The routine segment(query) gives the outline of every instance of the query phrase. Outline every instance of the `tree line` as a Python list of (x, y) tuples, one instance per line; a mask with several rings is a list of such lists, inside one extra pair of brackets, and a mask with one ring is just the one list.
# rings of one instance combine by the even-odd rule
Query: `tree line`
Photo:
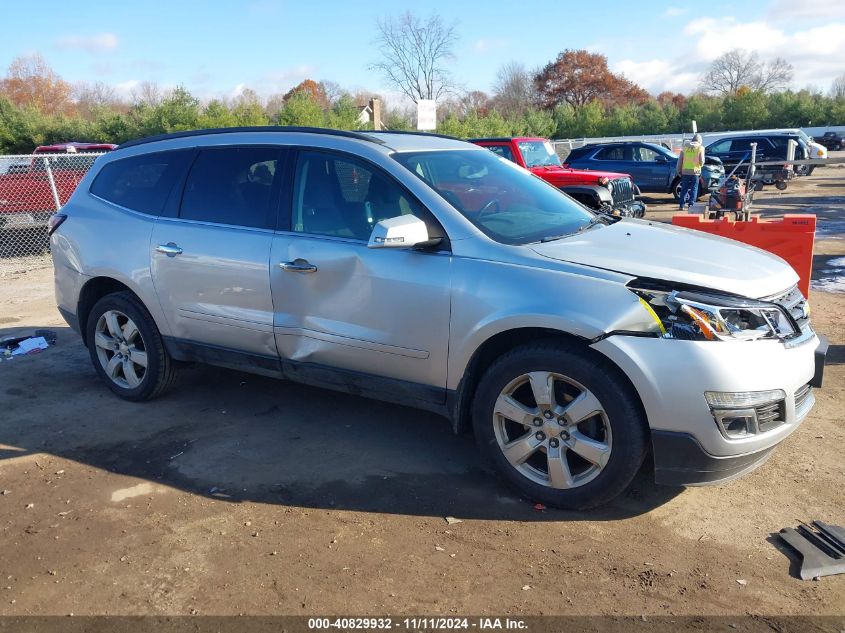
[[(814, 89), (784, 90), (792, 75), (791, 65), (780, 59), (764, 63), (751, 53), (731, 51), (715, 61), (702, 77), (698, 90), (688, 95), (666, 92), (654, 96), (622, 76), (610, 71), (605, 56), (582, 50), (565, 50), (542, 68), (530, 71), (516, 61), (501, 67), (490, 92), (462, 90), (448, 74), (448, 61), (456, 34), (435, 16), (426, 21), (407, 15), (381, 22), (380, 61), (371, 68), (384, 74), (386, 82), (411, 100), (438, 97), (438, 132), (462, 138), (518, 135), (566, 138), (676, 133), (690, 130), (693, 119), (702, 131), (836, 125), (845, 124), (845, 75), (835, 81), (828, 95)], [(314, 126), (353, 130), (372, 126), (359, 120), (360, 110), (372, 93), (347, 91), (334, 82), (305, 80), (286, 93), (263, 98), (248, 88), (233, 98), (201, 101), (182, 86), (166, 93), (153, 83), (140, 84), (128, 99), (120, 99), (113, 89), (103, 84), (69, 85), (38, 55), (14, 59), (0, 85), (0, 153), (29, 153), (38, 145), (72, 140), (117, 143), (144, 136), (200, 128), (265, 125)], [(382, 123), (389, 130), (415, 129), (414, 107), (384, 103)], [(426, 39), (419, 39), (420, 30), (429, 32)], [(393, 56), (403, 59), (399, 67)]]

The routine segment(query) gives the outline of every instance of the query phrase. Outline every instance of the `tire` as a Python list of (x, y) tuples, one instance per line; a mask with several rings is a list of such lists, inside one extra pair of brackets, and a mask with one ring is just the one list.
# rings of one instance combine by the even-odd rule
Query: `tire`
[[(473, 427), (479, 447), (507, 482), (528, 498), (550, 506), (573, 510), (583, 510), (607, 503), (626, 489), (642, 465), (648, 444), (648, 427), (638, 401), (620, 370), (596, 353), (551, 341), (519, 347), (503, 355), (488, 368), (478, 385), (473, 404)], [(552, 400), (548, 410), (535, 406), (538, 399)], [(533, 394), (553, 393), (539, 398)], [(553, 389), (542, 388), (550, 383)]]
[(671, 190), (673, 197), (676, 202), (680, 201), (680, 179), (676, 179), (671, 186)]
[(174, 385), (176, 377), (176, 364), (166, 351), (159, 331), (145, 307), (135, 296), (128, 292), (120, 292), (105, 296), (94, 305), (89, 315), (86, 326), (86, 339), (91, 359), (96, 371), (113, 393), (128, 401), (145, 401), (161, 396)]

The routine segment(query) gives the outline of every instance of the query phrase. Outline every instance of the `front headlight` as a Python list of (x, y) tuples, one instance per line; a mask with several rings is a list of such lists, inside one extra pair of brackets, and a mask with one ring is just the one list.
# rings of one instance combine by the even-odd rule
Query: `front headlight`
[(640, 298), (641, 302), (655, 321), (662, 337), (681, 340), (730, 340), (743, 341), (765, 339), (787, 339), (800, 334), (800, 328), (782, 307), (773, 303), (722, 295), (689, 291), (665, 291), (631, 288)]

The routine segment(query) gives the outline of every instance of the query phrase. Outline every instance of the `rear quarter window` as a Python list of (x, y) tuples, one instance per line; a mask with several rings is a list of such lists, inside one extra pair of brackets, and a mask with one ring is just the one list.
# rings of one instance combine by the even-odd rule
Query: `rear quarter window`
[(90, 190), (92, 194), (112, 203), (132, 210), (151, 215), (160, 215), (173, 187), (185, 168), (192, 150), (175, 150), (146, 154), (113, 161), (105, 165), (95, 178)]

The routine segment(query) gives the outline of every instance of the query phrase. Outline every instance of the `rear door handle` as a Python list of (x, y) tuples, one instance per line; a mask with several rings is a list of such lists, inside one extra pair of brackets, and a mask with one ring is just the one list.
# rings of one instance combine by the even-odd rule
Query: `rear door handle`
[(156, 247), (155, 250), (160, 253), (167, 255), (171, 257), (177, 255), (182, 254), (183, 250), (174, 243), (170, 242), (166, 244), (161, 244)]
[(279, 263), (279, 267), (283, 270), (288, 272), (307, 273), (312, 273), (317, 271), (317, 267), (306, 260), (298, 258), (292, 262), (285, 262)]

